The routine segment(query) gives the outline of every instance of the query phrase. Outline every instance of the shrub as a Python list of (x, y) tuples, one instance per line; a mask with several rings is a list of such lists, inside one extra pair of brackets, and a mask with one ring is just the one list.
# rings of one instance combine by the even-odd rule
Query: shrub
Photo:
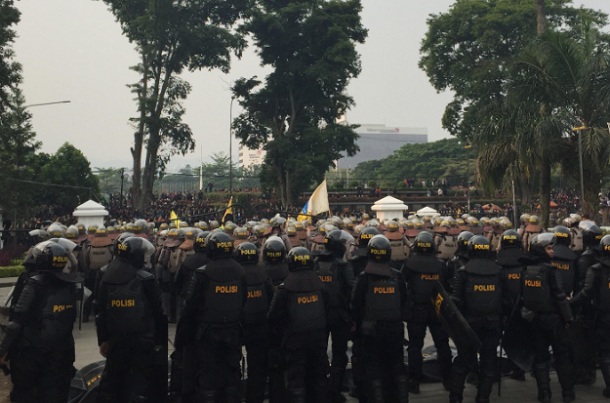
[(21, 265), (15, 265), (13, 266), (6, 266), (0, 267), (0, 278), (14, 277), (18, 277), (24, 270), (24, 267)]

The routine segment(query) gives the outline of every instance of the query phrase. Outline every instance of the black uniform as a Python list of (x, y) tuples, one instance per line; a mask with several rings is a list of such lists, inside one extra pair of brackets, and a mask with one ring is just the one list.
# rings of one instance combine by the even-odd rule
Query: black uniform
[(349, 304), (355, 280), (353, 269), (350, 263), (333, 255), (320, 255), (317, 259), (314, 269), (323, 283), (328, 294), (329, 309), (327, 325), (327, 331), (331, 338), (332, 353), (329, 386), (329, 393), (332, 399), (341, 399), (341, 391), (346, 367), (348, 361), (347, 350), (351, 329), (351, 318), (349, 310)]
[(403, 320), (407, 314), (407, 289), (404, 277), (401, 273), (393, 269), (386, 263), (369, 262), (364, 271), (357, 278), (352, 297), (352, 313), (356, 326), (357, 337), (356, 341), (361, 348), (360, 360), (364, 371), (364, 376), (368, 401), (377, 403), (386, 402), (408, 402), (408, 391), (407, 376), (404, 366), (404, 329)]
[[(195, 397), (195, 386), (196, 350), (194, 340), (185, 344), (181, 344), (183, 340), (177, 340), (174, 344), (175, 349), (171, 356), (172, 364), (172, 377), (170, 386), (172, 393), (179, 394), (183, 403), (194, 401)], [(206, 265), (210, 261), (204, 252), (195, 253), (186, 257), (175, 277), (175, 291), (184, 299), (187, 293), (188, 287), (195, 272), (195, 270)], [(182, 330), (177, 330), (178, 334)]]
[(212, 260), (204, 267), (196, 270), (189, 287), (181, 320), (181, 326), (188, 335), (187, 340), (195, 340), (197, 345), (198, 377), (196, 387), (197, 402), (215, 402), (223, 392), (227, 402), (240, 402), (240, 363), (242, 339), (243, 308), (247, 299), (247, 286), (243, 267), (231, 258), (224, 257)]
[(570, 301), (570, 305), (576, 307), (587, 304), (592, 300), (593, 308), (596, 312), (594, 326), (593, 330), (595, 337), (592, 341), (596, 349), (599, 353), (599, 363), (606, 386), (603, 393), (605, 397), (610, 397), (610, 260), (604, 258), (598, 263), (588, 268), (583, 289)]
[(247, 354), (247, 382), (246, 403), (262, 403), (265, 397), (265, 388), (267, 377), (267, 371), (269, 348), (269, 329), (267, 315), (274, 293), (274, 288), (266, 272), (258, 265), (244, 265), (248, 290), (248, 298), (244, 310), (244, 343)]
[[(591, 385), (595, 383), (597, 370), (596, 365), (596, 316), (599, 312), (591, 303), (577, 304), (578, 308), (579, 323), (571, 333), (574, 340), (571, 345), (573, 356), (575, 383), (580, 384)], [(586, 246), (585, 250), (578, 256), (575, 262), (575, 274), (577, 279), (574, 291), (575, 295), (585, 287), (586, 278), (589, 268), (598, 263), (600, 256), (600, 250), (599, 246), (594, 247)]]
[(285, 382), (290, 402), (297, 403), (326, 401), (326, 381), (328, 374), (328, 366), (327, 349), (328, 337), (326, 332), (328, 303), (328, 297), (317, 274), (310, 270), (291, 272), (283, 284), (279, 286), (272, 301), (268, 316), (270, 326), (278, 333), (283, 334), (282, 347), (282, 356), (285, 362)]
[(96, 320), (98, 342), (101, 347), (105, 342), (109, 347), (106, 357), (106, 364), (100, 385), (98, 402), (112, 402), (143, 401), (168, 392), (166, 387), (157, 390), (160, 386), (155, 377), (155, 369), (164, 361), (167, 367), (167, 352), (163, 346), (167, 346), (167, 321), (162, 309), (160, 291), (154, 276), (147, 271), (135, 267), (125, 259), (118, 257), (108, 265), (100, 283), (97, 303), (98, 309)]
[[(506, 296), (504, 275), (500, 266), (488, 259), (473, 258), (461, 269), (457, 272), (454, 292), (452, 298), (482, 343), (479, 353), (479, 373), (478, 392), (476, 398), (477, 403), (482, 402), (488, 402), (494, 381), (497, 368), (497, 350), (502, 332), (501, 321), (504, 311), (510, 303)], [(466, 377), (469, 371), (468, 365), (459, 354), (453, 362), (453, 376), (450, 394), (450, 402), (461, 402)]]
[(427, 328), (429, 328), (437, 351), (438, 359), (441, 369), (441, 375), (444, 383), (448, 385), (451, 368), (452, 355), (449, 345), (449, 336), (442, 326), (437, 316), (431, 301), (436, 285), (439, 281), (447, 289), (447, 281), (444, 271), (446, 263), (432, 255), (415, 253), (405, 263), (404, 274), (407, 282), (409, 307), (407, 317), (407, 326), (409, 342), (408, 351), (408, 360), (410, 391), (417, 394), (422, 376), (422, 367), (423, 363), (422, 350)]
[(528, 325), (534, 348), (534, 367), (533, 371), (538, 385), (538, 400), (543, 401), (550, 401), (550, 390), (549, 369), (550, 361), (549, 346), (552, 346), (555, 362), (555, 367), (564, 397), (569, 400), (574, 394), (574, 382), (569, 354), (569, 344), (566, 326), (572, 322), (572, 314), (564, 292), (560, 285), (560, 276), (556, 269), (550, 264), (550, 259), (539, 257), (535, 260), (529, 261), (522, 277), (522, 314)]
[(36, 402), (65, 403), (68, 399), (70, 382), (75, 372), (73, 365), (75, 357), (74, 342), (72, 331), (76, 316), (77, 290), (75, 283), (83, 280), (78, 276), (55, 276), (59, 273), (41, 272), (27, 280), (16, 302), (4, 337), (0, 345), (0, 356), (8, 355), (11, 365), (13, 388), (10, 401), (21, 402)]

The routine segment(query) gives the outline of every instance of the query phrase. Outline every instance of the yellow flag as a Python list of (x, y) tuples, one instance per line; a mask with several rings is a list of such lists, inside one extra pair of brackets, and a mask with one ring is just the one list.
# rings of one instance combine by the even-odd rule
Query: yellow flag
[(224, 223), (228, 220), (233, 221), (233, 212), (232, 207), (233, 203), (232, 196), (229, 201), (226, 209), (222, 219), (222, 223), (224, 226)]
[(176, 213), (172, 210), (170, 214), (170, 221), (173, 221), (178, 229), (180, 226), (180, 221)]

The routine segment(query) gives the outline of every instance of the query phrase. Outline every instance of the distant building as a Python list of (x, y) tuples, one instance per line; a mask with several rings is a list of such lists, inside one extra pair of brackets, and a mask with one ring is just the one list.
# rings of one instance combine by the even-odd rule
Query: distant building
[[(337, 168), (344, 168), (353, 169), (360, 163), (365, 161), (382, 159), (388, 157), (396, 150), (406, 144), (427, 143), (428, 139), (427, 128), (394, 127), (377, 124), (363, 124), (355, 130), (359, 137), (357, 141), (360, 150), (354, 157), (345, 157), (338, 160), (337, 164)], [(255, 165), (263, 164), (265, 152), (262, 148), (255, 150), (251, 150), (241, 145), (239, 147), (239, 167), (248, 167)]]
[(372, 160), (379, 160), (387, 157), (406, 144), (428, 143), (428, 134), (426, 128), (395, 127), (378, 124), (363, 124), (354, 131), (360, 136), (357, 141), (360, 151), (352, 157), (344, 157), (338, 160), (337, 168), (355, 168), (359, 163)]

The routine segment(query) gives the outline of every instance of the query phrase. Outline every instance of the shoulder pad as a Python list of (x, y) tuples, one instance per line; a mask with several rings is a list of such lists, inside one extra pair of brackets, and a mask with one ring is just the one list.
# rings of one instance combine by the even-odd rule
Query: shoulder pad
[(26, 282), (28, 282), (35, 285), (40, 286), (45, 282), (45, 278), (44, 275), (40, 274), (37, 274), (37, 275), (30, 277), (26, 279)]
[(154, 277), (155, 276), (151, 273), (145, 270), (141, 270), (143, 269), (139, 270), (136, 273), (137, 278), (141, 280), (152, 280)]
[(207, 266), (206, 267), (205, 265), (200, 267), (195, 270), (195, 274), (203, 275), (202, 274), (204, 273)]
[(349, 262), (344, 259), (337, 259), (336, 263), (337, 263), (338, 266), (344, 266), (348, 265)]

